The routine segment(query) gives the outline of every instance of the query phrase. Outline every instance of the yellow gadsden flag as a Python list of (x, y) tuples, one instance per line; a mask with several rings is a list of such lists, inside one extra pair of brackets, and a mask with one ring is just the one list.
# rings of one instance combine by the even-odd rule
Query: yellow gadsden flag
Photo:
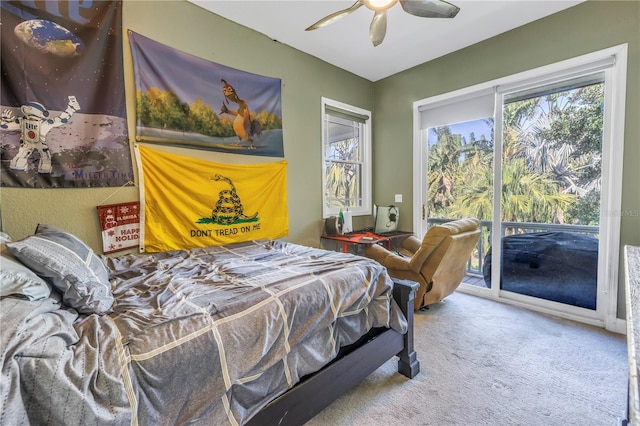
[(153, 252), (226, 244), (257, 239), (274, 239), (288, 235), (287, 195), (286, 190), (286, 161), (258, 164), (223, 164), (210, 162), (191, 157), (172, 154), (137, 145), (136, 151), (140, 168), (141, 188), (140, 251)]

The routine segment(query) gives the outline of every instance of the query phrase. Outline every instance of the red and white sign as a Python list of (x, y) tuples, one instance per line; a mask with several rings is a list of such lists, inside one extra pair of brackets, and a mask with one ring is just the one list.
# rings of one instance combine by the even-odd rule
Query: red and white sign
[(139, 201), (129, 202), (116, 204), (97, 206), (98, 214), (101, 227), (103, 243), (103, 253), (107, 254), (137, 247), (139, 246), (140, 231), (139, 212)]

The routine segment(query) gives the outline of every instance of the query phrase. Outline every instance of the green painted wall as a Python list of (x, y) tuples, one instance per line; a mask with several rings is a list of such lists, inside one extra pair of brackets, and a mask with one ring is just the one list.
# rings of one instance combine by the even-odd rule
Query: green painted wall
[[(392, 203), (394, 193), (403, 193), (402, 222), (406, 225), (412, 223), (412, 155), (413, 133), (412, 106), (415, 101), (492, 80), (620, 44), (628, 43), (628, 57), (622, 205), (621, 211), (610, 214), (621, 214), (621, 254), (624, 244), (640, 245), (640, 99), (640, 1), (589, 1), (440, 58), (418, 66), (375, 83), (374, 160), (374, 198), (379, 204)], [(623, 312), (623, 288), (624, 272), (621, 255), (619, 282), (619, 312)]]
[[(286, 240), (317, 247), (323, 226), (320, 194), (321, 182), (321, 95), (369, 110), (373, 109), (373, 83), (266, 37), (254, 31), (238, 25), (184, 1), (139, 1), (125, 0), (123, 12), (123, 31), (130, 30), (190, 54), (245, 71), (281, 79), (285, 159), (288, 163), (288, 189), (290, 233)], [(127, 187), (115, 192), (117, 188), (67, 189), (38, 189), (4, 188), (0, 189), (3, 230), (17, 240), (32, 234), (38, 222), (49, 223), (74, 233), (89, 244), (98, 252), (103, 252), (96, 209), (109, 196), (108, 203), (138, 200), (138, 187)], [(135, 95), (130, 48), (125, 37), (124, 56), (130, 141), (135, 137)], [(173, 148), (168, 150), (207, 159), (211, 161), (245, 163), (260, 161), (279, 161), (273, 158), (259, 159), (255, 157), (224, 154), (195, 150)]]

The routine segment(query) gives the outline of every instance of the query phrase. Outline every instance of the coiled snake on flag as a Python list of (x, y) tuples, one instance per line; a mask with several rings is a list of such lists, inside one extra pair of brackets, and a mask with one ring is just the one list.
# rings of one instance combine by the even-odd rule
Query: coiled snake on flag
[(217, 223), (228, 225), (234, 223), (239, 219), (250, 220), (256, 218), (259, 212), (257, 212), (251, 216), (246, 216), (244, 213), (244, 209), (235, 187), (230, 179), (221, 175), (217, 174), (210, 180), (219, 181), (226, 181), (232, 189), (226, 189), (219, 191), (216, 205), (212, 212), (212, 219)]

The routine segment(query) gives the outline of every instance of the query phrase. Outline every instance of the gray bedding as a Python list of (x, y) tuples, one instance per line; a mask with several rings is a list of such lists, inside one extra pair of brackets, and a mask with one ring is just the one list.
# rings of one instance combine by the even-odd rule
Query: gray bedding
[(70, 425), (115, 424), (169, 425), (182, 424), (230, 425), (243, 424), (265, 404), (297, 383), (300, 378), (320, 368), (335, 357), (340, 346), (352, 343), (373, 327), (390, 327), (404, 334), (407, 324), (391, 296), (392, 282), (382, 266), (366, 258), (279, 242), (262, 241), (173, 252), (105, 258), (116, 303), (112, 312), (105, 315), (84, 315), (62, 305), (55, 292), (46, 300), (30, 301), (9, 297), (0, 300), (2, 360), (0, 424), (61, 424)]

